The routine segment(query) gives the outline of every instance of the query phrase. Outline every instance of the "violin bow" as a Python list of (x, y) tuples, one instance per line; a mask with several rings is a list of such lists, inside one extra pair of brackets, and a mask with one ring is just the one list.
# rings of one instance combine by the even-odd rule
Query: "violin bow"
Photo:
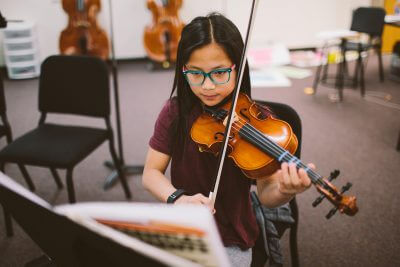
[(255, 18), (255, 12), (258, 5), (259, 0), (253, 0), (250, 14), (244, 46), (241, 57), (241, 59), (236, 80), (236, 85), (232, 95), (231, 107), (229, 113), (227, 117), (227, 122), (224, 134), (223, 145), (220, 151), (219, 156), (219, 160), (216, 178), (213, 191), (209, 192), (209, 200), (210, 198), (214, 206), (217, 194), (223, 167), (225, 161), (229, 138), (233, 122), (232, 118), (236, 107), (237, 101), (239, 94), (243, 76), (246, 60), (248, 48), (248, 45), (253, 27)]

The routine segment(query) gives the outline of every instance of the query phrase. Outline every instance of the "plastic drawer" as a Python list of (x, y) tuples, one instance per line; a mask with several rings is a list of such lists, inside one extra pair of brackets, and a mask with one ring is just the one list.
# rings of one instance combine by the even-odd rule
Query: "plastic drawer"
[(20, 79), (29, 78), (38, 77), (40, 73), (39, 66), (40, 65), (28, 65), (24, 66), (8, 66), (7, 71), (8, 69), (8, 75), (10, 79)]
[(28, 54), (24, 54), (16, 55), (18, 54), (13, 55), (9, 55), (6, 57), (7, 63), (19, 63), (24, 62), (37, 60), (36, 55), (35, 53), (26, 53)]
[(26, 38), (29, 38), (33, 36), (32, 30), (30, 29), (22, 29), (20, 30), (4, 30), (4, 37), (7, 39)]
[(11, 51), (26, 50), (30, 50), (34, 49), (34, 43), (31, 41), (25, 41), (27, 42), (10, 43), (6, 43), (5, 41), (4, 45), (6, 50)]

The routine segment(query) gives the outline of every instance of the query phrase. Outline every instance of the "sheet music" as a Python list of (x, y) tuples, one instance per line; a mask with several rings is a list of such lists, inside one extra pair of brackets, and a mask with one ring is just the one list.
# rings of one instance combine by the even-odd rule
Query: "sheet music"
[(58, 206), (56, 210), (61, 213), (65, 214), (73, 219), (82, 216), (91, 217), (91, 224), (108, 228), (108, 232), (113, 231), (121, 234), (123, 231), (126, 240), (126, 234), (135, 238), (130, 239), (147, 243), (151, 247), (161, 249), (163, 252), (168, 253), (187, 259), (202, 266), (230, 266), (226, 253), (221, 241), (212, 215), (209, 210), (202, 206), (198, 205), (170, 205), (155, 203), (137, 203), (99, 202), (97, 203), (83, 203), (71, 205)]

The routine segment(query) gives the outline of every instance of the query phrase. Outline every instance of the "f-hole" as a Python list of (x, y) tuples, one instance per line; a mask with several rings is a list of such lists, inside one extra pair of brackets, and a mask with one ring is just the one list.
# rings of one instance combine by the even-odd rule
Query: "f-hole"
[(248, 109), (246, 108), (242, 108), (244, 109), (241, 109), (239, 113), (248, 121), (246, 122), (250, 122), (250, 118), (244, 113), (248, 111)]

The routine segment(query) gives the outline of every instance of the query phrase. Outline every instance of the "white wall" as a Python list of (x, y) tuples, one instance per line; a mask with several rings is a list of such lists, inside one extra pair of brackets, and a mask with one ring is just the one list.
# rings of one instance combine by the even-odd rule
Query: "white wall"
[[(262, 45), (272, 41), (284, 43), (290, 48), (315, 46), (317, 42), (315, 35), (318, 31), (339, 28), (348, 28), (350, 23), (352, 9), (357, 7), (370, 5), (371, 0), (288, 0), (284, 1), (268, 0), (260, 0), (252, 38), (252, 45)], [(102, 9), (98, 17), (99, 24), (109, 33), (109, 1), (112, 1), (114, 38), (116, 58), (135, 58), (147, 56), (142, 43), (144, 27), (151, 23), (151, 13), (146, 7), (146, 0), (102, 0)], [(38, 34), (41, 58), (45, 58), (49, 55), (58, 53), (58, 40), (60, 33), (66, 26), (68, 18), (61, 5), (62, 0), (0, 0), (0, 10), (6, 19), (21, 19), (32, 20), (36, 22)], [(245, 34), (248, 20), (248, 16), (251, 5), (251, 0), (185, 0), (180, 11), (180, 17), (184, 22), (188, 22), (197, 15), (204, 15), (211, 11), (218, 11), (224, 14), (234, 21), (243, 34)], [(0, 53), (0, 65), (4, 65), (3, 53), (1, 44)], [(2, 39), (0, 34), (0, 43)]]

